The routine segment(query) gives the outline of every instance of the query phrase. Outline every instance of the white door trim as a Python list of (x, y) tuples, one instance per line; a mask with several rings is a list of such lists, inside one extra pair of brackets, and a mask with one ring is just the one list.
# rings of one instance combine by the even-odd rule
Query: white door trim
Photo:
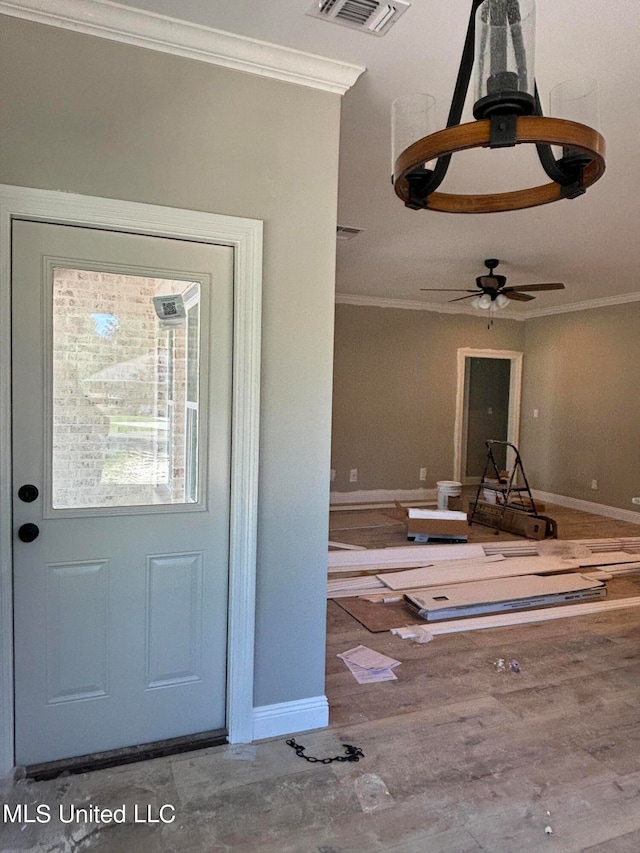
[(457, 375), (456, 408), (454, 431), (454, 481), (463, 482), (462, 474), (463, 460), (464, 428), (465, 367), (467, 358), (482, 358), (507, 359), (511, 362), (507, 440), (517, 447), (519, 439), (523, 353), (515, 351), (465, 348), (458, 348), (457, 353)]
[(229, 581), (229, 610), (227, 672), (227, 724), (230, 743), (249, 742), (253, 737), (253, 688), (258, 468), (262, 247), (262, 221), (51, 191), (0, 185), (0, 777), (8, 774), (14, 766), (13, 734), (14, 730), (12, 584), (11, 371), (11, 323), (9, 310), (11, 291), (11, 222), (16, 218), (80, 226), (88, 226), (233, 246), (234, 250), (233, 385)]

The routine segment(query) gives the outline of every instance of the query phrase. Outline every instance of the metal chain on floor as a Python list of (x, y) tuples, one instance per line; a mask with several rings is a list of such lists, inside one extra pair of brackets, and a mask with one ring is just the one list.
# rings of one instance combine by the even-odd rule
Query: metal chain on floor
[(361, 749), (353, 745), (343, 744), (345, 751), (345, 755), (327, 758), (320, 758), (304, 755), (305, 747), (296, 743), (295, 739), (291, 738), (285, 742), (290, 746), (295, 749), (297, 755), (302, 758), (311, 763), (318, 763), (329, 764), (333, 762), (356, 762), (365, 755)]

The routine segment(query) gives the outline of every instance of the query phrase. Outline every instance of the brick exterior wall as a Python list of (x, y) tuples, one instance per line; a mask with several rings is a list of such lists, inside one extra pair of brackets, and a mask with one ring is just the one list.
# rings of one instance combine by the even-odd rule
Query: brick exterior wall
[(162, 328), (154, 310), (152, 296), (182, 293), (191, 283), (94, 271), (55, 268), (53, 286), (52, 426), (53, 504), (55, 508), (127, 506), (183, 502), (185, 480), (186, 322), (169, 330)]

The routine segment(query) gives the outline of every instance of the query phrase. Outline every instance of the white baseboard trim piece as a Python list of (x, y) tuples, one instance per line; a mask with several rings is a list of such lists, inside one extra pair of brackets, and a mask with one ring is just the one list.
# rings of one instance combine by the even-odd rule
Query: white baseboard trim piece
[(435, 636), (468, 631), (533, 623), (577, 616), (595, 615), (623, 609), (640, 607), (640, 596), (631, 598), (579, 603), (562, 606), (558, 605), (541, 609), (513, 612), (461, 619), (453, 619), (439, 623), (426, 621), (419, 623)]
[(330, 492), (330, 503), (333, 508), (340, 505), (376, 505), (380, 507), (383, 503), (394, 507), (395, 501), (406, 502), (412, 502), (437, 501), (437, 488), (428, 488), (408, 490), (364, 490), (348, 492)]
[(252, 735), (255, 740), (285, 735), (327, 727), (329, 720), (329, 707), (327, 697), (322, 695), (300, 700), (257, 707), (253, 711), (254, 730)]
[(538, 499), (544, 502), (550, 503), (594, 514), (621, 520), (640, 525), (640, 512), (614, 507), (593, 502), (569, 497), (537, 490), (533, 489), (532, 492), (534, 499)]

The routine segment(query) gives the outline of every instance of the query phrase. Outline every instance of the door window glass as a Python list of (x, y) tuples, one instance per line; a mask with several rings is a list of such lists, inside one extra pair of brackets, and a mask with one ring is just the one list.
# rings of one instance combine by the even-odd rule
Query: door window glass
[(200, 381), (200, 283), (58, 267), (53, 268), (51, 449), (53, 509), (192, 503), (198, 501), (198, 389)]

